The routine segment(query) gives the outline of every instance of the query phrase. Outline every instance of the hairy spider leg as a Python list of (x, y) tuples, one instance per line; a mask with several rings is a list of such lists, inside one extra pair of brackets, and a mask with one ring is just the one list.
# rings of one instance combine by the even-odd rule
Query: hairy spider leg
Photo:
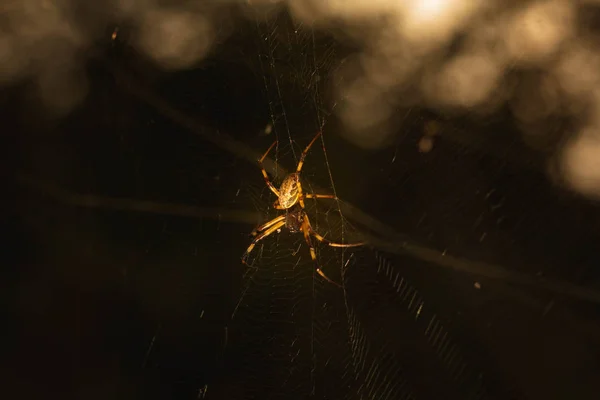
[(319, 198), (336, 199), (338, 198), (334, 195), (322, 194), (307, 194), (303, 197), (308, 198), (316, 199)]
[(341, 288), (341, 285), (331, 279), (324, 274), (319, 265), (317, 258), (315, 249), (311, 242), (310, 235), (310, 230), (311, 230), (306, 214), (302, 225), (302, 229), (304, 236), (304, 238), (309, 248), (311, 258), (316, 266), (316, 272), (323, 278), (329, 282)]
[(251, 252), (259, 241), (265, 238), (285, 225), (285, 221), (281, 220), (270, 227), (255, 237), (251, 243), (242, 257), (242, 263), (248, 265), (246, 260)]
[(303, 210), (305, 208), (304, 197), (302, 187), (302, 186), (299, 182), (298, 187), (298, 202), (300, 205)]
[(296, 173), (300, 173), (304, 163), (304, 160), (314, 142), (315, 142), (317, 138), (321, 136), (322, 132), (320, 130), (311, 141), (302, 153), (296, 169)]
[(277, 141), (275, 141), (258, 161), (262, 174), (267, 185), (272, 192), (278, 197), (280, 196), (279, 190), (273, 185), (268, 176), (267, 172), (264, 168), (263, 163), (264, 160), (268, 154), (277, 143)]
[(330, 241), (326, 239), (321, 235), (316, 232), (312, 227), (309, 220), (308, 215), (305, 214), (304, 218), (307, 224), (309, 231), (316, 239), (325, 244), (332, 247), (343, 248), (348, 248), (361, 246), (365, 244), (365, 242), (349, 243), (339, 243)]
[[(297, 165), (296, 172), (298, 175), (300, 174), (306, 157), (310, 149), (318, 137), (319, 138), (323, 132), (319, 131), (311, 141), (304, 150), (301, 155)], [(304, 200), (304, 196), (302, 186), (298, 181), (298, 201), (303, 209), (305, 208)]]
[(255, 236), (260, 232), (279, 222), (284, 220), (286, 217), (285, 213), (265, 223), (254, 229), (251, 233), (252, 236)]

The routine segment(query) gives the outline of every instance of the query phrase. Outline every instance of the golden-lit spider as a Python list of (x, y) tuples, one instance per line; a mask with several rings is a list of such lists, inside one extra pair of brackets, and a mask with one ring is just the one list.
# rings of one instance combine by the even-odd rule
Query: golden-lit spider
[(313, 144), (321, 134), (320, 130), (302, 153), (298, 162), (295, 172), (286, 176), (278, 190), (272, 183), (263, 165), (263, 161), (278, 141), (275, 141), (258, 161), (263, 176), (268, 187), (278, 197), (274, 204), (274, 208), (285, 211), (285, 213), (261, 225), (252, 232), (254, 238), (242, 257), (242, 262), (247, 265), (246, 260), (257, 243), (268, 236), (284, 227), (291, 232), (303, 232), (305, 241), (309, 247), (310, 255), (316, 266), (316, 272), (327, 281), (338, 286), (340, 285), (327, 277), (319, 267), (315, 250), (311, 242), (311, 235), (321, 242), (332, 247), (354, 247), (363, 245), (363, 242), (348, 244), (331, 242), (313, 230), (308, 216), (305, 210), (304, 199), (314, 199), (321, 198), (336, 199), (335, 195), (317, 194), (304, 194), (300, 180), (300, 175), (306, 155)]

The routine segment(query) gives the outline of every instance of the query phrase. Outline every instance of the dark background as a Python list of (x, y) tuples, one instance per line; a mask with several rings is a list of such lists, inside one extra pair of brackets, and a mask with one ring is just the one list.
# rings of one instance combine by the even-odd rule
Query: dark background
[[(318, 72), (327, 77), (327, 66), (353, 52), (316, 33), (316, 41), (290, 40), (289, 32), (297, 28), (284, 16), (272, 22), (240, 24), (196, 69), (174, 73), (163, 72), (129, 46), (126, 28), (117, 41), (100, 40), (86, 67), (91, 86), (86, 101), (65, 118), (54, 118), (36, 101), (26, 83), (2, 90), (3, 237), (5, 320), (2, 365), (4, 398), (35, 398), (58, 395), (68, 398), (369, 398), (440, 398), (593, 399), (599, 395), (600, 357), (598, 226), (600, 214), (596, 204), (551, 183), (545, 172), (545, 156), (526, 147), (506, 112), (487, 120), (454, 119), (423, 109), (413, 109), (398, 125), (394, 142), (384, 149), (365, 151), (345, 142), (334, 114), (319, 107), (329, 105), (325, 83), (305, 82), (307, 73)], [(287, 131), (302, 149), (323, 123), (327, 161), (319, 149), (306, 163), (305, 178), (330, 193), (329, 166), (338, 196), (372, 219), (344, 215), (354, 225), (371, 232), (378, 240), (351, 254), (322, 250), (320, 264), (346, 286), (343, 292), (316, 277), (305, 246), (294, 256), (302, 238), (286, 232), (268, 238), (256, 265), (261, 271), (249, 277), (240, 260), (254, 226), (277, 214), (269, 207), (275, 199), (264, 186), (256, 160), (276, 137), (284, 144), (276, 160), (289, 169), (294, 167)], [(427, 122), (434, 120), (442, 128), (431, 153), (417, 151)], [(342, 226), (330, 204), (323, 211), (313, 210), (322, 229), (334, 232)], [(333, 59), (322, 68), (311, 64), (309, 60), (334, 53)], [(358, 368), (362, 361), (378, 366), (378, 373)], [(265, 124), (274, 122), (274, 133), (264, 135)], [(343, 278), (339, 270), (354, 253)], [(443, 321), (433, 333), (430, 321)], [(448, 356), (451, 345), (460, 356)]]

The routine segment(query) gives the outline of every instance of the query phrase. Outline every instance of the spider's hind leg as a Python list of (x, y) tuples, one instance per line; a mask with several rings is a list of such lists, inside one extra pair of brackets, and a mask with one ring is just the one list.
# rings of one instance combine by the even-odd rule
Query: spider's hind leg
[[(258, 242), (271, 234), (275, 232), (283, 226), (285, 225), (285, 220), (279, 220), (279, 222), (274, 223), (267, 229), (254, 238), (242, 257), (242, 263), (248, 265), (246, 261), (250, 254), (253, 249)], [(266, 224), (272, 223), (274, 221), (270, 221)], [(280, 217), (276, 218), (277, 219)]]
[(321, 198), (333, 199), (337, 199), (338, 198), (334, 195), (324, 194), (319, 194), (309, 193), (304, 196), (306, 198), (316, 199)]
[(254, 229), (251, 233), (252, 236), (255, 236), (266, 229), (279, 222), (285, 220), (285, 214), (283, 214), (261, 225)]
[(346, 243), (339, 243), (330, 241), (315, 231), (312, 227), (308, 219), (308, 216), (306, 216), (305, 219), (307, 223), (307, 227), (310, 234), (311, 234), (319, 241), (331, 247), (346, 248), (356, 247), (363, 246), (366, 242)]
[(309, 247), (310, 255), (312, 259), (316, 266), (316, 272), (323, 278), (329, 282), (339, 287), (342, 286), (325, 275), (325, 274), (321, 269), (318, 262), (315, 249), (311, 242), (310, 235), (312, 229), (310, 226), (307, 215), (305, 215), (303, 220), (302, 229), (304, 236), (306, 242)]

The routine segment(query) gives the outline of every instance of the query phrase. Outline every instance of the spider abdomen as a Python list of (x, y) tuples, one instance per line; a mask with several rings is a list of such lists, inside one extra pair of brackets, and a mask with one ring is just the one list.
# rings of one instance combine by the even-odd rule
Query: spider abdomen
[(279, 190), (279, 199), (278, 197), (279, 206), (283, 209), (288, 209), (294, 205), (298, 202), (299, 194), (299, 174), (293, 173), (287, 176), (282, 183)]

